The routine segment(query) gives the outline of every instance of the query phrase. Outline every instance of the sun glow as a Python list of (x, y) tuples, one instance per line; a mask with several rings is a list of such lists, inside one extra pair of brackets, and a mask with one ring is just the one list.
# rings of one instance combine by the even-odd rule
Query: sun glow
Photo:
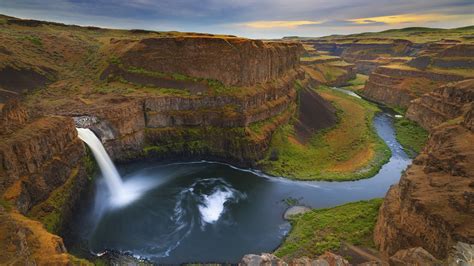
[(372, 17), (352, 19), (348, 20), (349, 21), (360, 25), (376, 23), (383, 23), (391, 25), (395, 24), (414, 23), (420, 23), (435, 22), (451, 20), (459, 19), (464, 15), (454, 15), (438, 14), (435, 13), (431, 14), (404, 14), (385, 16)]

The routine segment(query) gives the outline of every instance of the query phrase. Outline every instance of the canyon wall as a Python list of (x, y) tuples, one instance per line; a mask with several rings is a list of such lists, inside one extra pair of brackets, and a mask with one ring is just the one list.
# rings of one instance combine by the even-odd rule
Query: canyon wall
[[(374, 241), (382, 253), (389, 256), (400, 250), (421, 246), (439, 259), (446, 259), (453, 247), (459, 242), (474, 243), (474, 230), (472, 223), (474, 216), (472, 205), (474, 198), (474, 155), (473, 151), (474, 135), (472, 120), (474, 106), (471, 99), (461, 106), (460, 102), (472, 96), (473, 81), (456, 83), (440, 89), (436, 92), (425, 96), (411, 108), (411, 115), (427, 128), (432, 129), (428, 142), (421, 154), (414, 159), (413, 163), (402, 176), (399, 184), (391, 187), (380, 210), (374, 234)], [(425, 115), (431, 116), (435, 109), (431, 110), (420, 106), (421, 103), (431, 106), (439, 106), (443, 116), (432, 120), (417, 119)], [(452, 123), (436, 124), (461, 113)], [(454, 109), (451, 104), (459, 106)], [(415, 114), (419, 109), (421, 114)], [(469, 83), (470, 89), (466, 90)]]
[(187, 76), (218, 80), (228, 86), (245, 86), (277, 79), (288, 71), (297, 67), (299, 63), (299, 58), (304, 51), (301, 45), (296, 43), (268, 42), (239, 38), (205, 37), (190, 37), (185, 36), (174, 38), (149, 38), (136, 41), (125, 40), (125, 41), (118, 40), (112, 43), (118, 54), (119, 60), (128, 66), (145, 69), (151, 71), (166, 73), (179, 73)]
[(457, 81), (465, 79), (465, 77), (460, 75), (434, 72), (420, 70), (404, 66), (393, 65), (391, 66), (383, 66), (379, 67), (370, 75), (365, 87), (362, 91), (363, 95), (372, 100), (389, 105), (389, 106), (407, 108), (411, 101), (419, 97), (425, 93), (427, 93), (442, 85), (453, 81)]
[(429, 130), (442, 123), (460, 116), (466, 112), (465, 108), (469, 108), (467, 104), (474, 102), (474, 80), (471, 79), (460, 82), (447, 84), (430, 92), (411, 102), (406, 113), (406, 117), (416, 122), (426, 129)]
[(10, 264), (43, 264), (47, 263), (60, 264), (76, 263), (80, 261), (68, 254), (61, 238), (51, 233), (60, 233), (70, 219), (83, 190), (87, 187), (88, 178), (91, 173), (85, 160), (85, 151), (83, 143), (78, 139), (73, 118), (57, 116), (30, 117), (25, 109), (16, 101), (8, 101), (2, 108), (0, 114), (0, 124), (3, 130), (0, 134), (0, 243), (3, 251), (0, 256), (0, 262)]
[(78, 117), (95, 117), (95, 121), (85, 126), (92, 129), (99, 136), (113, 159), (119, 161), (123, 161), (145, 157), (153, 157), (162, 159), (183, 158), (210, 158), (230, 161), (243, 165), (249, 165), (264, 156), (272, 133), (278, 125), (286, 122), (294, 112), (296, 103), (296, 90), (294, 86), (295, 80), (301, 78), (305, 74), (299, 70), (292, 70), (272, 82), (263, 83), (246, 95), (186, 96), (171, 95), (142, 97), (112, 98), (105, 100), (93, 108), (81, 108), (71, 111), (63, 111), (63, 115)]
[[(84, 147), (82, 143), (77, 137), (77, 133), (72, 119), (67, 117), (51, 116), (32, 119), (28, 122), (24, 119), (26, 115), (24, 110), (19, 106), (15, 104), (13, 110), (8, 102), (3, 108), (2, 115), (4, 121), (17, 121), (15, 130), (3, 135), (0, 144), (0, 191), (7, 200), (14, 200), (19, 211), (25, 213), (34, 205), (46, 199), (53, 189), (63, 184), (71, 175), (82, 175), (82, 157), (84, 153)], [(17, 123), (20, 117), (21, 122)]]

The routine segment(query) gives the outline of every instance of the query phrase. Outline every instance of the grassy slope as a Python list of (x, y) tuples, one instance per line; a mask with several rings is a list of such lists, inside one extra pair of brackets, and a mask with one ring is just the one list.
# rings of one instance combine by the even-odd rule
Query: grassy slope
[[(262, 168), (270, 174), (284, 176), (295, 179), (308, 180), (324, 180), (339, 181), (366, 178), (374, 175), (390, 156), (390, 151), (383, 141), (378, 137), (372, 125), (372, 120), (378, 108), (367, 102), (327, 88), (321, 88), (317, 91), (326, 99), (332, 102), (338, 110), (339, 122), (335, 127), (314, 135), (308, 143), (299, 143), (296, 139), (293, 126), (289, 125), (282, 127), (274, 134), (269, 150), (269, 155), (261, 163)], [(279, 158), (275, 161), (270, 160), (271, 154), (276, 152)]]
[(341, 241), (344, 241), (356, 245), (370, 247), (374, 246), (372, 238), (373, 231), (376, 221), (379, 208), (383, 199), (372, 199), (374, 200), (354, 202), (331, 208), (314, 210), (292, 218), (292, 230), (283, 243), (275, 252), (277, 256), (289, 259), (303, 256), (314, 257), (327, 251), (338, 251)]
[(428, 138), (428, 132), (416, 123), (405, 118), (396, 119), (394, 124), (396, 135), (397, 140), (403, 147), (406, 153), (412, 158), (413, 158), (421, 151), (425, 144)]
[[(132, 84), (119, 78), (110, 82), (98, 79), (101, 73), (115, 57), (115, 52), (112, 40), (128, 39), (137, 40), (145, 38), (159, 37), (198, 36), (203, 35), (198, 33), (140, 31), (133, 31), (110, 29), (100, 29), (71, 26), (45, 22), (34, 27), (22, 26), (11, 22), (7, 23), (7, 19), (18, 20), (0, 15), (0, 50), (6, 50), (5, 54), (0, 52), (0, 67), (12, 65), (18, 68), (30, 68), (44, 75), (45, 69), (50, 69), (51, 73), (47, 73), (53, 82), (44, 88), (40, 88), (27, 94), (26, 104), (38, 110), (57, 109), (78, 104), (92, 104), (111, 95), (142, 96), (155, 95), (168, 95), (189, 96), (189, 92), (184, 89), (174, 89)], [(238, 90), (225, 86), (213, 80), (204, 80), (210, 87), (209, 94), (238, 94), (254, 92), (257, 88), (242, 88)], [(171, 79), (180, 80), (188, 80), (191, 78), (175, 73), (170, 73)], [(226, 35), (212, 35), (216, 38), (234, 38)]]
[(437, 41), (444, 39), (457, 40), (470, 43), (474, 42), (474, 40), (465, 37), (474, 35), (474, 26), (468, 27), (449, 29), (417, 28), (409, 28), (388, 30), (380, 32), (372, 32), (339, 36), (336, 35), (319, 38), (333, 41), (336, 40), (341, 40), (338, 42), (351, 42), (353, 38), (354, 40), (357, 39), (359, 43), (363, 42), (368, 43), (385, 43), (389, 40), (394, 39), (403, 39), (418, 43), (423, 43)]

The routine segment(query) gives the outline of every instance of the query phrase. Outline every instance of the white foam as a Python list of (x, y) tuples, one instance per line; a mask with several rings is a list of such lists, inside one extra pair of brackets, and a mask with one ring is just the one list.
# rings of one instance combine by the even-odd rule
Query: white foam
[(203, 222), (210, 223), (210, 224), (214, 223), (219, 220), (220, 217), (224, 211), (224, 205), (227, 200), (233, 196), (233, 192), (229, 191), (223, 191), (219, 190), (210, 195), (203, 195), (204, 203), (198, 206), (202, 217)]

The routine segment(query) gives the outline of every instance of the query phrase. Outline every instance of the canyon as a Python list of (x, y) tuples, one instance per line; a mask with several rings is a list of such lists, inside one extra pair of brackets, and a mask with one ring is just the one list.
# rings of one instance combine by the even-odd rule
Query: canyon
[[(431, 263), (455, 260), (455, 246), (474, 243), (472, 202), (474, 193), (473, 159), (474, 127), (473, 42), (464, 36), (473, 33), (471, 28), (442, 32), (437, 40), (413, 40), (398, 32), (381, 33), (382, 37), (342, 36), (307, 39), (287, 38), (275, 41), (252, 40), (233, 36), (192, 33), (112, 30), (92, 27), (83, 27), (1, 16), (0, 33), (0, 155), (0, 249), (0, 264), (87, 264), (92, 263), (69, 254), (62, 240), (81, 199), (97, 177), (97, 168), (91, 153), (77, 136), (76, 127), (88, 128), (97, 134), (113, 161), (123, 163), (151, 160), (163, 162), (211, 160), (248, 168), (258, 168), (263, 159), (278, 156), (272, 153), (272, 138), (280, 128), (295, 122), (296, 142), (299, 146), (308, 143), (312, 135), (337, 126), (340, 121), (330, 93), (312, 90), (316, 86), (347, 87), (365, 98), (405, 112), (405, 116), (430, 132), (430, 136), (424, 148), (401, 177), (400, 182), (390, 188), (379, 210), (373, 237), (381, 261), (394, 264), (407, 262), (415, 256), (428, 253), (424, 258)], [(272, 255), (246, 255), (241, 263), (246, 264), (281, 261)], [(348, 263), (341, 257), (328, 252), (318, 259), (341, 264)], [(360, 75), (367, 75), (367, 81), (358, 87), (350, 84)], [(301, 264), (311, 264), (311, 259), (302, 257)], [(423, 38), (423, 30), (415, 36)]]

